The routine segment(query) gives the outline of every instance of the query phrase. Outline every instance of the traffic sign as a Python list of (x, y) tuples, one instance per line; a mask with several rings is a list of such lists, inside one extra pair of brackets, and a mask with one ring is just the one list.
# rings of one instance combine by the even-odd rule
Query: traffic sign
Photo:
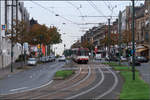
[(40, 44), (39, 44), (37, 46), (40, 50)]

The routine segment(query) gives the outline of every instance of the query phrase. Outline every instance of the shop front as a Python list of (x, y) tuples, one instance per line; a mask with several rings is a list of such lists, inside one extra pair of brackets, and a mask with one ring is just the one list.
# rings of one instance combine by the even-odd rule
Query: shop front
[(143, 46), (138, 46), (136, 49), (136, 56), (143, 56), (149, 59), (149, 48), (147, 46), (141, 45)]

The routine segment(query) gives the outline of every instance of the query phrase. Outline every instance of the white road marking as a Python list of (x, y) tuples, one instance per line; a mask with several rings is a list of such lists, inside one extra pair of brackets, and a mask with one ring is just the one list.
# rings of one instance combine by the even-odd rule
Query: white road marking
[(109, 71), (103, 71), (104, 73), (111, 74), (111, 72)]
[[(13, 93), (6, 93), (8, 94), (4, 93), (1, 93), (0, 96), (2, 96), (12, 94), (25, 92), (34, 90), (40, 88), (41, 88), (50, 84), (54, 81), (52, 80), (47, 83), (38, 87), (28, 89), (24, 90), (20, 90), (19, 92), (17, 91), (10, 91)], [(58, 66), (63, 66), (61, 64), (53, 63), (55, 64), (51, 65), (51, 67)], [(37, 75), (38, 71), (37, 71), (33, 74)], [(28, 86), (28, 88), (29, 88), (29, 87)]]
[(10, 91), (16, 91), (28, 88), (29, 87), (20, 87), (22, 88), (18, 88), (9, 90)]
[(102, 81), (103, 83), (105, 76), (104, 78), (104, 73), (103, 72), (99, 67), (99, 70), (101, 73), (102, 78), (101, 78), (100, 82), (93, 87), (87, 90), (73, 96), (66, 98), (67, 99), (73, 99), (77, 97), (85, 94), (91, 91), (96, 88), (101, 84), (102, 84)]
[[(30, 91), (41, 88), (50, 84), (54, 81), (52, 80), (48, 82), (48, 83), (35, 88), (27, 89), (28, 90), (15, 91), (15, 92), (11, 90), (12, 93), (4, 94), (0, 94), (1, 95), (6, 95), (19, 93)], [(28, 86), (28, 88), (29, 88), (29, 87)], [(25, 89), (25, 88), (24, 87), (24, 89)]]

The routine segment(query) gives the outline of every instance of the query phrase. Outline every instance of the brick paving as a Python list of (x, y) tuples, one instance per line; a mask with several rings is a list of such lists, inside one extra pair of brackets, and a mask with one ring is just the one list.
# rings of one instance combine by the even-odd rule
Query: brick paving
[(140, 74), (142, 78), (145, 82), (150, 84), (150, 61), (147, 63), (142, 63), (141, 66), (135, 68), (138, 70), (139, 70)]

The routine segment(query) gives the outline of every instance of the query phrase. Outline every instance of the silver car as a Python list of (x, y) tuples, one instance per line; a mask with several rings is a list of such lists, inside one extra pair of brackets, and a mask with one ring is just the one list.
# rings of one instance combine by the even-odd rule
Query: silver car
[(37, 61), (36, 58), (29, 58), (27, 62), (28, 65), (37, 65)]
[(61, 55), (58, 59), (58, 61), (66, 61), (66, 59), (64, 55), (62, 57)]

